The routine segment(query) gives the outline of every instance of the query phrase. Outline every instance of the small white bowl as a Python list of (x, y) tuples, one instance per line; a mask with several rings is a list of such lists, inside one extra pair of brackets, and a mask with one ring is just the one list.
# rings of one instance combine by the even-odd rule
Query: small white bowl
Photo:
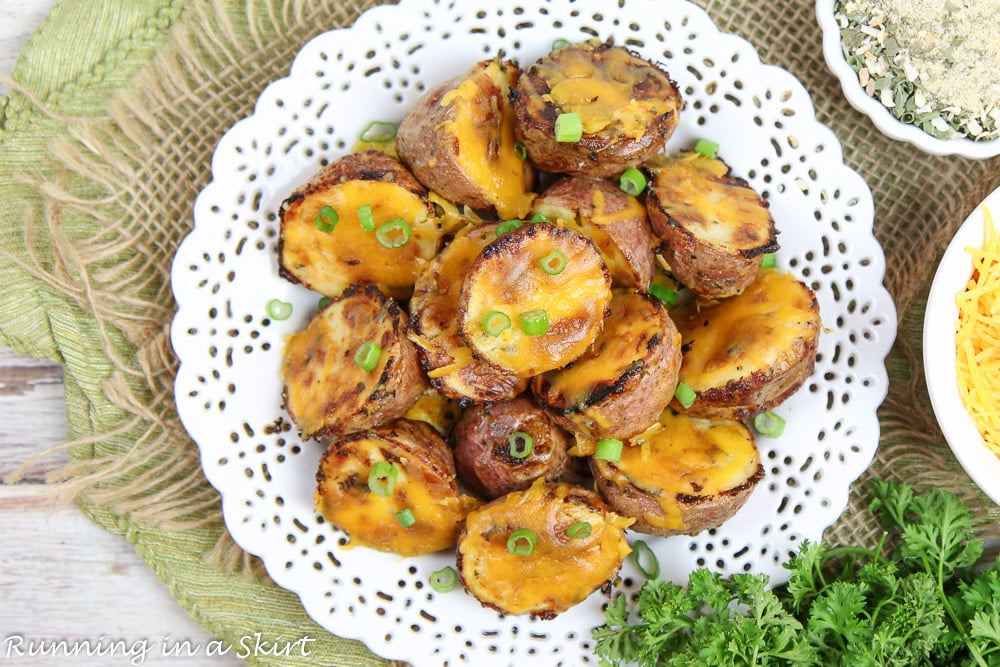
[(971, 212), (950, 243), (938, 266), (928, 298), (923, 327), (923, 358), (926, 384), (936, 418), (945, 437), (954, 454), (973, 481), (996, 503), (1000, 505), (1000, 459), (986, 445), (975, 423), (963, 405), (958, 389), (956, 364), (955, 326), (959, 312), (955, 301), (956, 295), (964, 289), (972, 271), (972, 259), (966, 248), (982, 246), (985, 221), (982, 207), (986, 206), (994, 216), (994, 221), (1000, 221), (1000, 187)]
[(975, 141), (967, 138), (951, 139), (938, 139), (914, 125), (901, 122), (878, 100), (868, 94), (860, 84), (857, 73), (847, 62), (841, 46), (841, 33), (835, 17), (835, 0), (817, 0), (816, 5), (817, 18), (823, 35), (823, 53), (828, 67), (839, 79), (846, 99), (856, 109), (867, 115), (881, 132), (894, 139), (908, 142), (933, 155), (957, 155), (975, 159), (986, 159), (1000, 154), (1000, 138), (989, 141)]

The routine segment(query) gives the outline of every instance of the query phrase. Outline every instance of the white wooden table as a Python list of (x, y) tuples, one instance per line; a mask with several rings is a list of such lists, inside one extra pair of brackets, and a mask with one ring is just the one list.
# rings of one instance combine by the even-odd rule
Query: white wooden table
[[(127, 542), (100, 529), (76, 508), (53, 510), (42, 495), (45, 472), (60, 463), (59, 456), (35, 464), (19, 484), (0, 484), (0, 665), (102, 665), (234, 665), (242, 663), (231, 654), (224, 658), (207, 658), (203, 651), (188, 659), (162, 655), (171, 645), (188, 639), (193, 647), (205, 647), (212, 639), (193, 622)], [(35, 453), (62, 443), (67, 435), (61, 367), (38, 361), (0, 347), (0, 475), (0, 479)], [(25, 41), (57, 0), (1, 0), (0, 5), (0, 72), (9, 74)], [(105, 647), (104, 656), (67, 655), (29, 656), (28, 648), (39, 650), (65, 639), (68, 647)], [(123, 639), (122, 649), (107, 656), (107, 646)], [(6, 88), (0, 85), (0, 94), (6, 95)]]

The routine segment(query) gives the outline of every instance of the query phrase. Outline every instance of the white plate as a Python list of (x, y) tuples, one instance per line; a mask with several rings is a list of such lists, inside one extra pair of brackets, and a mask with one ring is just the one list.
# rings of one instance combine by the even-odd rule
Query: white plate
[(847, 62), (842, 49), (840, 29), (836, 20), (834, 10), (837, 0), (817, 0), (816, 5), (817, 18), (823, 34), (823, 54), (828, 67), (838, 77), (845, 97), (852, 106), (869, 117), (878, 130), (891, 138), (907, 142), (932, 155), (957, 155), (975, 159), (984, 159), (1000, 154), (1000, 138), (989, 141), (976, 141), (967, 138), (941, 139), (933, 136), (914, 125), (901, 122), (880, 101), (869, 95), (861, 85), (857, 73)]
[(964, 406), (958, 388), (955, 336), (959, 311), (956, 302), (956, 295), (963, 291), (972, 273), (972, 258), (968, 248), (982, 247), (985, 222), (983, 207), (990, 209), (994, 222), (1000, 222), (1000, 189), (993, 192), (970, 213), (949, 244), (937, 268), (929, 295), (925, 314), (923, 336), (923, 358), (926, 384), (936, 418), (945, 437), (954, 454), (973, 481), (996, 503), (1000, 505), (1000, 459), (986, 445), (974, 421)]
[[(703, 135), (720, 143), (722, 156), (769, 201), (781, 233), (779, 263), (815, 288), (827, 333), (821, 336), (817, 369), (804, 388), (778, 410), (789, 422), (781, 439), (760, 439), (766, 477), (741, 512), (721, 528), (692, 538), (650, 539), (666, 577), (679, 582), (701, 564), (726, 574), (749, 571), (786, 581), (783, 563), (805, 538), (816, 540), (846, 507), (850, 485), (871, 462), (880, 434), (876, 410), (888, 391), (884, 360), (896, 334), (896, 311), (883, 285), (885, 257), (872, 232), (873, 202), (866, 183), (845, 164), (835, 135), (817, 121), (806, 89), (786, 71), (762, 64), (753, 48), (741, 38), (719, 32), (702, 9), (681, 0), (625, 0), (620, 4), (591, 0), (534, 0), (517, 2), (404, 0), (399, 6), (374, 8), (349, 28), (320, 35), (301, 49), (289, 76), (266, 87), (252, 115), (225, 134), (213, 156), (212, 181), (196, 200), (194, 229), (178, 250), (171, 275), (178, 307), (171, 339), (180, 362), (175, 391), (178, 414), (200, 449), (205, 476), (221, 493), (226, 524), (242, 548), (261, 557), (276, 582), (299, 595), (308, 614), (333, 633), (364, 640), (376, 653), (422, 665), (593, 664), (591, 628), (603, 622), (601, 592), (551, 622), (499, 616), (460, 591), (435, 596), (425, 584), (430, 572), (454, 560), (451, 553), (408, 559), (343, 545), (343, 536), (317, 518), (312, 501), (319, 447), (274, 424), (289, 421), (281, 407), (280, 358), (284, 336), (304, 326), (316, 307), (317, 295), (279, 278), (276, 265), (277, 209), (282, 200), (326, 161), (348, 150), (363, 127), (373, 119), (398, 120), (422, 90), (500, 51), (527, 64), (548, 50), (554, 39), (610, 38), (666, 65), (688, 103), (668, 148), (689, 147)], [(282, 323), (266, 319), (265, 305), (272, 297), (292, 302), (294, 315)], [(617, 591), (634, 591), (643, 581), (629, 562)]]

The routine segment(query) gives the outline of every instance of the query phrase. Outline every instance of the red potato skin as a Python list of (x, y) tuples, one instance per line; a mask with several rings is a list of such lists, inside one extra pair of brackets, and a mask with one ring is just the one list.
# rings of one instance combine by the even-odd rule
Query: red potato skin
[[(606, 179), (575, 177), (563, 177), (545, 189), (535, 203), (536, 210), (549, 204), (573, 211), (578, 215), (579, 231), (592, 240), (607, 262), (614, 286), (637, 288), (645, 292), (652, 280), (655, 270), (654, 248), (656, 244), (645, 210), (642, 206), (635, 207), (637, 215), (606, 223), (600, 221), (600, 215), (616, 218), (629, 209), (630, 200), (634, 199), (625, 193), (617, 183)], [(601, 201), (603, 210), (599, 211), (595, 201)]]
[[(567, 434), (554, 423), (546, 412), (537, 406), (529, 396), (522, 395), (510, 401), (471, 406), (464, 411), (453, 431), (454, 453), (459, 477), (468, 488), (480, 497), (491, 500), (511, 491), (525, 489), (540, 477), (553, 481), (561, 478), (569, 463), (567, 451), (570, 443)], [(525, 432), (533, 438), (533, 449), (527, 457), (520, 459), (511, 456), (508, 436), (515, 431)]]

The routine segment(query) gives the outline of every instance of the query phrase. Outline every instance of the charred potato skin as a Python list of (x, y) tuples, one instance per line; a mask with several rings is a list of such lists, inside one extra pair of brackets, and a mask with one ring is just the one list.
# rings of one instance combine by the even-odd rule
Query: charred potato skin
[[(480, 250), (496, 238), (496, 223), (465, 226), (417, 278), (409, 305), (410, 317), (409, 336), (417, 345), (423, 369), (430, 374), (430, 384), (443, 394), (460, 402), (462, 406), (512, 399), (526, 389), (528, 381), (481, 358), (472, 358), (472, 352), (459, 335), (458, 326), (459, 295), (463, 278)], [(457, 356), (470, 356), (467, 362), (447, 373), (448, 367), (458, 363)]]
[[(378, 284), (378, 280), (370, 277), (360, 277), (356, 279), (344, 279), (342, 289), (338, 290), (323, 289), (317, 278), (310, 277), (307, 270), (294, 266), (294, 253), (298, 249), (291, 247), (286, 237), (288, 229), (302, 214), (301, 210), (307, 200), (351, 181), (391, 183), (402, 188), (419, 199), (429, 222), (435, 218), (436, 212), (426, 189), (399, 159), (375, 149), (359, 152), (349, 153), (322, 168), (308, 181), (297, 189), (283, 201), (279, 208), (280, 227), (281, 231), (277, 242), (278, 272), (281, 277), (295, 284), (301, 284), (332, 298), (351, 285), (362, 282), (376, 284), (391, 297), (403, 300), (410, 298), (412, 284), (400, 285)], [(337, 269), (347, 275), (359, 270), (364, 262), (351, 256), (337, 259)], [(439, 237), (430, 245), (417, 251), (425, 261), (437, 253), (441, 245)]]
[[(350, 433), (374, 427), (403, 416), (429, 386), (421, 368), (416, 348), (406, 337), (405, 330), (408, 317), (400, 305), (394, 300), (387, 297), (374, 285), (352, 286), (342, 295), (332, 300), (316, 317), (320, 317), (327, 308), (343, 308), (346, 312), (343, 319), (350, 321), (354, 318), (371, 319), (386, 326), (381, 341), (383, 363), (378, 377), (371, 386), (366, 382), (340, 387), (334, 396), (328, 397), (324, 418), (321, 427), (303, 432), (303, 437), (324, 443)], [(309, 374), (305, 360), (292, 361), (283, 360), (283, 406), (297, 424), (300, 420), (290, 401), (290, 382), (297, 381), (287, 375)], [(323, 354), (340, 354), (339, 364), (353, 364), (353, 349), (324, 349)], [(287, 363), (294, 363), (296, 368), (288, 369)]]
[[(315, 505), (322, 515), (365, 546), (405, 556), (423, 555), (451, 547), (455, 544), (466, 514), (471, 505), (461, 493), (456, 481), (456, 473), (450, 447), (431, 425), (407, 419), (398, 419), (379, 427), (366, 431), (353, 433), (330, 443), (322, 458), (316, 474)], [(440, 507), (447, 507), (440, 522), (418, 522), (419, 535), (408, 534), (391, 515), (381, 519), (367, 516), (367, 511), (360, 514), (362, 529), (355, 533), (339, 523), (337, 513), (352, 505), (357, 510), (357, 503), (367, 495), (367, 471), (360, 474), (353, 470), (350, 458), (358, 456), (356, 444), (366, 440), (375, 440), (385, 461), (405, 470), (414, 483), (423, 484)], [(404, 488), (396, 488), (393, 499), (405, 504), (408, 495)]]
[[(509, 106), (509, 91), (521, 74), (520, 66), (512, 60), (482, 60), (466, 72), (436, 86), (420, 97), (403, 118), (398, 128), (396, 147), (401, 159), (412, 171), (419, 181), (455, 204), (468, 206), (479, 211), (494, 211), (500, 205), (502, 215), (523, 216), (530, 201), (530, 194), (534, 181), (534, 171), (530, 162), (522, 161), (523, 175), (521, 179), (524, 198), (523, 202), (511, 202), (513, 211), (503, 210), (506, 203), (496, 201), (495, 197), (462, 166), (460, 159), (462, 148), (460, 138), (453, 133), (440, 131), (458, 112), (453, 104), (446, 101), (445, 97), (466, 81), (474, 81), (480, 90), (480, 98), (491, 101), (488, 109), (480, 109), (482, 117), (475, 119), (478, 126), (498, 131), (504, 123), (513, 123)], [(488, 159), (499, 160), (501, 137), (493, 136), (487, 149)], [(489, 78), (490, 65), (498, 65), (500, 81)], [(516, 179), (515, 175), (505, 174), (505, 178)]]
[[(649, 219), (655, 238), (659, 241), (657, 251), (669, 265), (675, 278), (700, 298), (711, 300), (725, 298), (739, 293), (756, 278), (761, 255), (778, 251), (777, 231), (772, 219), (766, 235), (750, 248), (733, 248), (699, 239), (689, 228), (687, 221), (671, 213), (670, 176), (654, 164), (649, 168), (650, 182), (646, 192), (646, 202)], [(711, 180), (728, 188), (737, 189), (745, 193), (754, 191), (745, 179), (732, 174), (730, 166), (726, 165), (726, 173)], [(758, 203), (765, 210), (769, 208), (768, 201), (758, 198)]]
[[(493, 404), (475, 405), (464, 410), (453, 432), (455, 462), (460, 480), (478, 496), (492, 500), (509, 492), (528, 488), (538, 477), (553, 481), (561, 478), (569, 464), (567, 451), (570, 444), (567, 436), (528, 395), (522, 395), (512, 400)], [(508, 437), (517, 430), (532, 436), (533, 446), (529, 455), (523, 458), (511, 456)]]
[[(643, 322), (656, 322), (651, 331), (646, 329), (635, 343), (635, 351), (642, 356), (627, 365), (623, 373), (613, 378), (605, 378), (595, 383), (581, 402), (570, 402), (565, 394), (553, 390), (553, 378), (563, 371), (558, 370), (537, 376), (531, 380), (531, 389), (538, 402), (552, 414), (558, 424), (570, 431), (592, 439), (607, 437), (624, 439), (637, 435), (654, 422), (673, 397), (682, 358), (681, 353), (680, 334), (661, 301), (645, 293), (627, 293), (614, 296), (611, 303), (612, 318), (617, 311), (630, 309), (619, 316), (628, 323), (644, 314)], [(593, 347), (596, 355), (600, 353), (602, 341), (605, 337), (624, 339), (624, 332), (607, 324)], [(579, 359), (571, 368), (581, 364)]]
[[(523, 72), (511, 94), (518, 137), (526, 146), (531, 160), (539, 169), (549, 172), (602, 177), (616, 176), (629, 167), (637, 166), (659, 151), (676, 128), (682, 103), (679, 91), (667, 72), (655, 64), (622, 47), (607, 42), (597, 45), (587, 43), (565, 47), (549, 54)], [(577, 143), (555, 142), (555, 121), (561, 109), (542, 98), (551, 93), (551, 86), (542, 75), (539, 64), (550, 65), (558, 68), (567, 55), (582, 50), (600, 66), (610, 50), (619, 50), (628, 53), (629, 66), (644, 74), (630, 86), (635, 98), (641, 100), (664, 100), (669, 109), (653, 120), (639, 138), (627, 136), (613, 126), (594, 133), (585, 133)]]
[(616, 287), (633, 288), (646, 291), (655, 273), (654, 239), (644, 206), (635, 198), (622, 191), (617, 183), (604, 179), (568, 176), (558, 180), (544, 190), (534, 204), (534, 210), (543, 211), (548, 207), (556, 207), (576, 214), (576, 220), (566, 222), (592, 240), (605, 259)]

